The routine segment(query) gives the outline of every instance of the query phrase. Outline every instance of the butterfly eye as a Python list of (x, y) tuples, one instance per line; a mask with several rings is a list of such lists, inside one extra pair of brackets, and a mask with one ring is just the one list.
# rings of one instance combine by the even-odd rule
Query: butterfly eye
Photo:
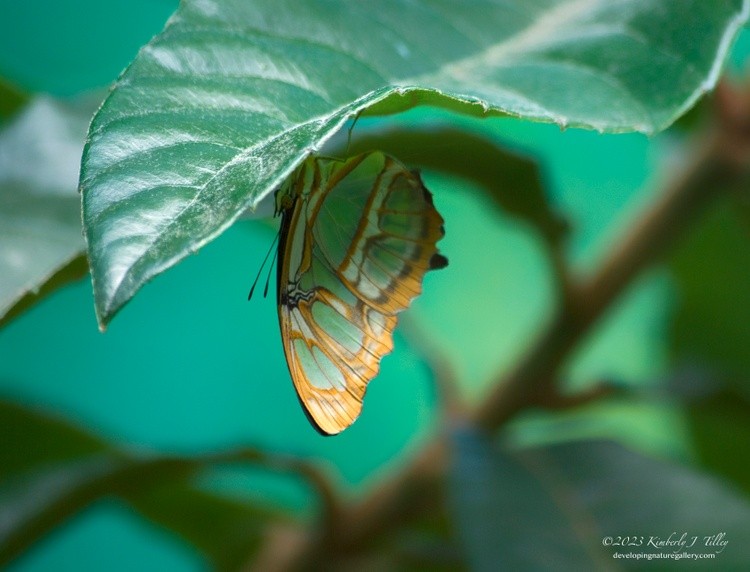
[(281, 197), (280, 202), (281, 210), (286, 210), (290, 208), (293, 204), (293, 200), (289, 194), (285, 194)]

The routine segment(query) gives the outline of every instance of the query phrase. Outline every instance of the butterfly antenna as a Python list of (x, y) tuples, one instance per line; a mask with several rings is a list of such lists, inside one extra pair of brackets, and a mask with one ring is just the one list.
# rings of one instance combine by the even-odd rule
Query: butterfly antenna
[(354, 119), (348, 129), (347, 139), (347, 143), (345, 155), (348, 157), (351, 144), (352, 136), (353, 131), (356, 124), (360, 117), (362, 110), (359, 110), (356, 115)]
[[(271, 244), (269, 249), (258, 271), (255, 279), (252, 285), (248, 297), (248, 301), (252, 298), (255, 288), (257, 284), (262, 271), (266, 264), (268, 259), (276, 244), (279, 238), (280, 232), (280, 228)], [(272, 261), (271, 267), (273, 267), (273, 263)], [(266, 291), (268, 287), (266, 284)]]
[(278, 257), (274, 257), (269, 267), (269, 269), (264, 289), (263, 297), (266, 298), (268, 292), (270, 280), (274, 266)]

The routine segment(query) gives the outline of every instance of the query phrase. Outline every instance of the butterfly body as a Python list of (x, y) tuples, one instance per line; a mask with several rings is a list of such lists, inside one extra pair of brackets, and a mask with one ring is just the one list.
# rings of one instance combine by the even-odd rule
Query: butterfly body
[(421, 291), (422, 278), (428, 269), (445, 266), (447, 260), (437, 253), (436, 243), (443, 235), (443, 220), (433, 206), (431, 196), (417, 175), (382, 153), (370, 153), (342, 161), (310, 158), (302, 165), (290, 182), (276, 193), (276, 207), (282, 217), (279, 246), (277, 303), (283, 343), (289, 370), (301, 403), (312, 424), (323, 434), (337, 434), (359, 417), (367, 384), (378, 372), (381, 358), (393, 349), (392, 333), (397, 321), (396, 314), (407, 307)]

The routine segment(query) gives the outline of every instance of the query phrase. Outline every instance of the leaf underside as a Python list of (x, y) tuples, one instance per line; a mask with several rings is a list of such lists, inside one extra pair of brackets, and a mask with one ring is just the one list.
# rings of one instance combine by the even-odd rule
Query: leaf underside
[(151, 41), (127, 69), (91, 125), (81, 171), (85, 225), (99, 321), (103, 327), (145, 282), (218, 236), (247, 208), (253, 208), (310, 155), (356, 114), (381, 115), (428, 104), (478, 116), (506, 115), (608, 131), (657, 131), (668, 125), (714, 84), (726, 52), (747, 15), (748, 1), (660, 0), (552, 0), (537, 3), (479, 0), (471, 3), (395, 0), (380, 3), (247, 0), (185, 0), (162, 33)]

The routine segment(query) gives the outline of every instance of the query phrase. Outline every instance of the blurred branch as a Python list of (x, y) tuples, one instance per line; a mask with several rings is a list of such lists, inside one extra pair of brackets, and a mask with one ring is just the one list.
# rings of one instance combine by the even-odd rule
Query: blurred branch
[[(84, 467), (81, 476), (65, 490), (56, 490), (59, 496), (44, 503), (40, 509), (13, 519), (17, 521), (9, 530), (4, 531), (0, 548), (0, 567), (5, 566), (30, 546), (68, 518), (82, 510), (100, 498), (122, 492), (133, 486), (150, 486), (155, 478), (173, 477), (178, 474), (182, 476), (188, 474), (193, 468), (190, 462), (171, 459), (163, 459), (124, 463), (116, 459), (111, 459), (104, 467), (95, 465)], [(57, 485), (55, 489), (63, 489), (67, 482), (61, 478), (62, 483)]]
[[(613, 248), (598, 270), (591, 275), (574, 279), (562, 278), (568, 291), (553, 319), (514, 369), (507, 375), (498, 378), (492, 391), (471, 415), (472, 422), (487, 432), (493, 432), (527, 407), (538, 405), (539, 388), (552, 386), (566, 360), (617, 298), (642, 272), (658, 261), (721, 193), (750, 184), (750, 97), (721, 84), (719, 90), (716, 126), (697, 139), (683, 171), (670, 182), (653, 205)], [(361, 501), (353, 504), (343, 511), (330, 544), (315, 543), (315, 535), (309, 532), (306, 541), (299, 536), (293, 547), (296, 554), (285, 553), (284, 562), (264, 570), (315, 569), (336, 555), (354, 551), (413, 516), (428, 504), (428, 497), (442, 481), (448, 456), (447, 444), (439, 437), (425, 446), (401, 472), (386, 480)], [(585, 398), (592, 399), (608, 393), (608, 387), (598, 387)]]
[(565, 410), (583, 406), (598, 401), (615, 396), (622, 393), (622, 388), (609, 381), (599, 381), (593, 385), (575, 393), (568, 394), (561, 391), (558, 383), (551, 383), (548, 385), (540, 385), (537, 389), (536, 397), (530, 401), (529, 406), (552, 410)]
[(210, 456), (198, 461), (205, 465), (248, 463), (257, 464), (274, 471), (296, 474), (303, 478), (315, 492), (320, 502), (321, 508), (321, 521), (317, 523), (320, 528), (322, 538), (327, 538), (333, 534), (335, 523), (338, 519), (341, 511), (341, 502), (327, 475), (315, 465), (295, 457), (278, 454), (271, 454), (262, 450), (245, 448), (236, 451)]
[(549, 381), (561, 367), (573, 349), (581, 342), (592, 326), (606, 311), (614, 300), (646, 269), (659, 259), (695, 221), (700, 213), (717, 198), (722, 191), (750, 183), (750, 130), (745, 130), (740, 122), (719, 122), (718, 128), (706, 134), (697, 142), (684, 170), (663, 191), (660, 198), (614, 247), (596, 272), (575, 282), (567, 305), (561, 307), (550, 325), (510, 375), (500, 380), (476, 413), (475, 422), (489, 432), (501, 425), (532, 401), (536, 387)]
[[(53, 491), (57, 496), (43, 503), (38, 510), (25, 510), (28, 514), (15, 515), (13, 524), (6, 529), (0, 537), (0, 567), (5, 566), (34, 543), (64, 521), (102, 498), (117, 496), (127, 499), (131, 493), (141, 494), (148, 489), (187, 479), (198, 471), (214, 465), (245, 463), (259, 465), (274, 471), (297, 474), (304, 478), (318, 494), (321, 502), (322, 523), (316, 523), (324, 539), (332, 533), (332, 524), (337, 518), (339, 502), (326, 476), (316, 467), (299, 459), (289, 456), (272, 454), (256, 449), (245, 448), (235, 451), (198, 457), (169, 457), (140, 460), (128, 459), (120, 455), (102, 459), (104, 463), (85, 463), (71, 466), (78, 477), (72, 482), (63, 474)], [(65, 466), (62, 473), (71, 472)]]

